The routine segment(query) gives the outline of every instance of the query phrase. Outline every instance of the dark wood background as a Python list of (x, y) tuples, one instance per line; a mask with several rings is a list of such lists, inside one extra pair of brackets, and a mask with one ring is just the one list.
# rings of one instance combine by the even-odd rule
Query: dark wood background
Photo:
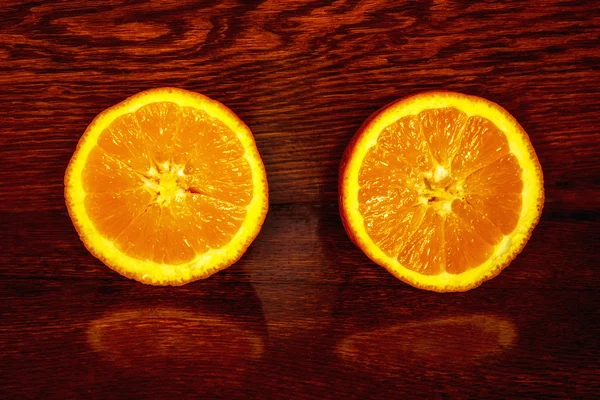
[[(599, 297), (600, 123), (600, 7), (593, 1), (332, 1), (203, 2), (199, 1), (0, 1), (0, 229), (0, 398), (88, 399), (205, 397), (346, 399), (355, 398), (552, 398), (595, 397), (600, 389)], [(500, 276), (465, 294), (436, 294), (408, 287), (368, 260), (345, 236), (337, 211), (337, 167), (346, 144), (365, 117), (392, 100), (430, 89), (448, 89), (486, 97), (510, 111), (529, 133), (545, 173), (546, 203), (542, 218), (525, 250)], [(70, 222), (63, 199), (63, 173), (80, 136), (96, 114), (140, 90), (168, 85), (201, 92), (231, 107), (252, 128), (269, 177), (271, 205), (263, 230), (240, 262), (212, 278), (177, 288), (144, 286), (112, 272), (86, 251)]]

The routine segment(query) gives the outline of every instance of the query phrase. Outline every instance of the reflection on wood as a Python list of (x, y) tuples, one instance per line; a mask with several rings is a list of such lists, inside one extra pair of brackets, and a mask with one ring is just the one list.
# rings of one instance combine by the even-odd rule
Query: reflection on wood
[[(320, 236), (325, 211), (320, 207), (302, 207), (279, 210), (271, 210), (256, 244), (250, 250), (244, 260), (246, 269), (256, 294), (260, 298), (270, 337), (282, 336), (288, 338), (306, 334), (307, 331), (320, 330), (330, 319), (337, 286), (340, 282), (339, 277), (332, 273), (328, 260), (327, 248)], [(276, 251), (281, 266), (277, 268), (267, 268), (262, 264)], [(320, 282), (317, 286), (307, 282)], [(273, 285), (272, 282), (289, 283)]]
[[(356, 368), (374, 372), (389, 373), (399, 372), (401, 366), (410, 366), (411, 372), (418, 373), (420, 368), (436, 365), (447, 371), (465, 368), (485, 359), (490, 360), (501, 355), (513, 346), (517, 337), (515, 325), (508, 319), (485, 314), (429, 319), (354, 334), (342, 340), (336, 347), (336, 353), (342, 360)], [(422, 372), (432, 372), (428, 369)]]
[(230, 322), (221, 317), (193, 313), (172, 308), (149, 308), (133, 310), (116, 311), (90, 322), (87, 332), (88, 343), (94, 350), (113, 362), (116, 366), (162, 374), (176, 367), (191, 367), (221, 373), (243, 369), (249, 362), (260, 358), (264, 350), (264, 344), (262, 339), (239, 324)]

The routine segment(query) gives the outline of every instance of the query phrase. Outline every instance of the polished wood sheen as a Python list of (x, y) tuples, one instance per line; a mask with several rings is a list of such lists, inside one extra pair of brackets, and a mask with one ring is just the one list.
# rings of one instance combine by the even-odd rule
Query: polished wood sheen
[[(316, 1), (55, 1), (1, 0), (0, 5), (0, 223), (2, 235), (0, 265), (0, 399), (236, 398), (277, 399), (463, 398), (597, 398), (600, 386), (599, 300), (600, 122), (600, 11), (595, 2), (559, 1)], [(546, 201), (542, 219), (522, 254), (499, 276), (468, 293), (438, 294), (411, 288), (368, 260), (346, 237), (337, 210), (337, 169), (344, 148), (361, 123), (374, 111), (398, 98), (431, 89), (453, 90), (484, 97), (506, 107), (528, 132), (544, 170)], [(63, 173), (84, 129), (100, 111), (143, 89), (170, 85), (200, 92), (227, 104), (253, 131), (269, 177), (271, 206), (262, 232), (239, 263), (208, 279), (179, 287), (151, 287), (123, 278), (92, 257), (80, 241), (66, 211), (63, 195)]]

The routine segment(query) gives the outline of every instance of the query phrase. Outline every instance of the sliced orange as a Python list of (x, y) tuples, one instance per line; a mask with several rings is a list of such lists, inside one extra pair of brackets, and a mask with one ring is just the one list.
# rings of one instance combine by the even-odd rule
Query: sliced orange
[(65, 174), (65, 197), (70, 216), (84, 244), (93, 255), (124, 276), (152, 285), (179, 285), (208, 276), (229, 266), (239, 259), (259, 232), (268, 209), (268, 190), (265, 170), (250, 130), (233, 112), (219, 102), (197, 93), (171, 88), (160, 88), (139, 93), (100, 113), (89, 126), (81, 138)]
[(369, 258), (389, 271), (398, 278), (416, 287), (436, 291), (466, 291), (495, 276), (512, 261), (525, 245), (540, 217), (544, 199), (542, 170), (528, 136), (515, 119), (500, 106), (482, 98), (450, 92), (427, 92), (397, 101), (372, 115), (361, 127), (348, 146), (341, 164), (339, 186), (341, 215), (348, 235)]

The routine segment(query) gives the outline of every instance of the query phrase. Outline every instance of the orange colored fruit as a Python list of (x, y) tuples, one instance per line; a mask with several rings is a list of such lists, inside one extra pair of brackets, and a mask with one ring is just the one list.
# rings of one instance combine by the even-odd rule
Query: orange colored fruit
[(208, 276), (229, 266), (239, 259), (259, 232), (268, 209), (268, 192), (265, 170), (250, 130), (233, 112), (219, 102), (197, 93), (171, 88), (160, 88), (139, 93), (100, 113), (89, 126), (81, 138), (65, 174), (65, 197), (70, 216), (84, 244), (93, 255), (124, 276), (152, 285), (179, 285)]
[(397, 101), (372, 115), (361, 127), (348, 146), (341, 164), (339, 186), (341, 215), (348, 235), (369, 258), (403, 281), (416, 287), (440, 292), (468, 290), (495, 276), (512, 261), (525, 245), (540, 217), (544, 198), (542, 170), (526, 132), (508, 112), (496, 104), (482, 98), (450, 92), (427, 92)]

